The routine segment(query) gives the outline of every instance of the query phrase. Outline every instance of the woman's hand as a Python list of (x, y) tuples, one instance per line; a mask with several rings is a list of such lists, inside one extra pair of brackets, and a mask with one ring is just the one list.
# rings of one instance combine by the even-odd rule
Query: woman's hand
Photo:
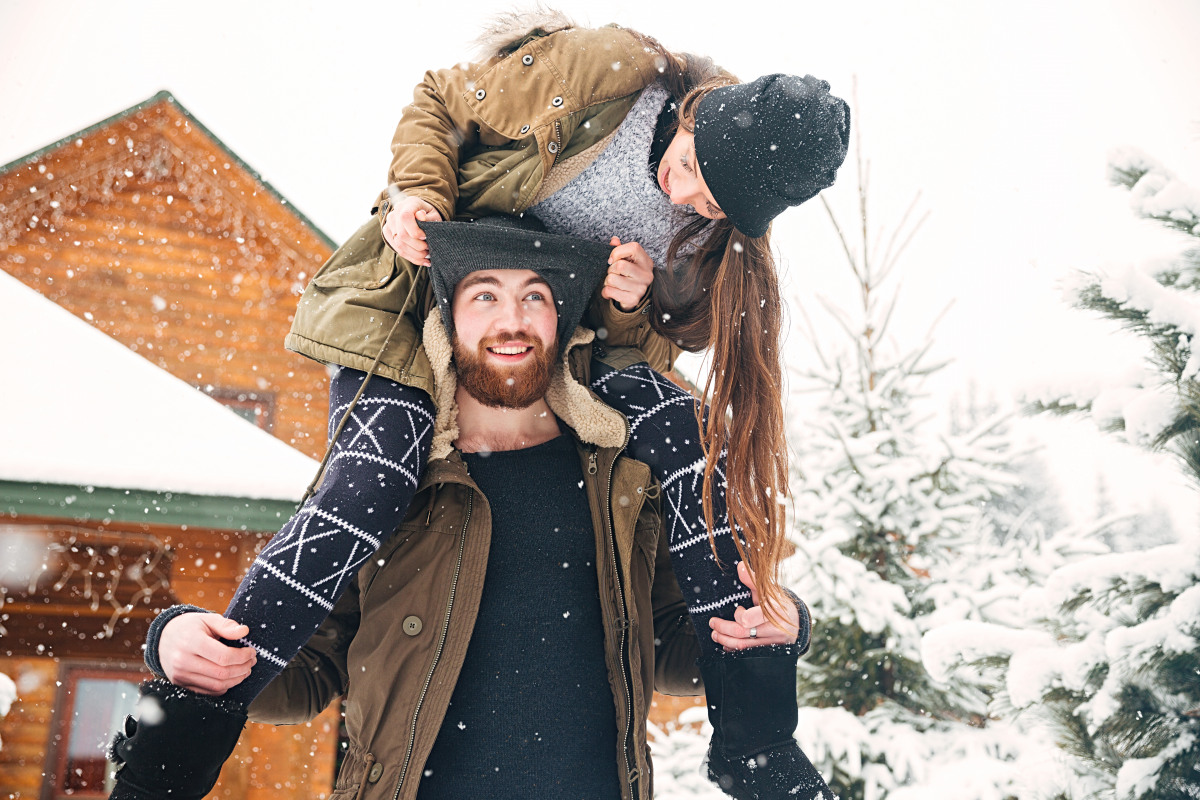
[(609, 241), (614, 247), (609, 260), (610, 265), (601, 295), (615, 302), (625, 312), (634, 311), (641, 302), (653, 280), (654, 274), (654, 265), (652, 260), (639, 243), (633, 242), (622, 244), (619, 238), (615, 236)]
[(236, 640), (249, 635), (249, 627), (214, 613), (191, 612), (182, 614), (169, 621), (160, 633), (158, 655), (167, 677), (173, 684), (206, 695), (221, 695), (247, 677), (256, 661), (256, 650), (252, 647), (230, 647), (220, 640)]
[(739, 580), (751, 590), (753, 607), (747, 609), (740, 606), (735, 610), (734, 621), (713, 617), (709, 623), (713, 630), (711, 638), (727, 651), (738, 650), (769, 644), (789, 644), (796, 641), (799, 628), (799, 612), (794, 604), (789, 603), (782, 609), (775, 609), (776, 616), (786, 621), (789, 630), (782, 630), (767, 621), (756, 587), (753, 573), (743, 561), (737, 564)]
[(428, 251), (424, 233), (419, 227), (418, 222), (433, 221), (442, 221), (440, 214), (432, 205), (425, 201), (413, 196), (406, 196), (399, 199), (389, 212), (384, 222), (383, 233), (385, 240), (400, 256), (417, 265), (429, 266)]

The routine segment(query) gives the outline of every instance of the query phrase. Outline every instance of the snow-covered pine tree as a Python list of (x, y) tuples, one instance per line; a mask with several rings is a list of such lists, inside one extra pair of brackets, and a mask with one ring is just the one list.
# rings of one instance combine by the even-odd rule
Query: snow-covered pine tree
[[(1104, 642), (1084, 685), (1073, 691), (1062, 688), (1047, 697), (1062, 718), (1070, 718), (1068, 746), (1075, 754), (1111, 779), (1114, 798), (1200, 798), (1200, 537), (1193, 528), (1177, 543), (1080, 564), (1054, 584), (1048, 600), (1060, 602), (1079, 641)], [(1111, 182), (1129, 189), (1135, 214), (1184, 235), (1188, 245), (1178, 258), (1112, 274), (1084, 276), (1074, 287), (1076, 304), (1122, 324), (1148, 342), (1153, 378), (1123, 391), (1107, 392), (1085, 406), (1102, 425), (1123, 431), (1129, 441), (1176, 454), (1185, 473), (1200, 487), (1200, 348), (1193, 346), (1200, 331), (1200, 194), (1142, 152), (1127, 148), (1113, 155), (1109, 171)], [(1056, 411), (1068, 408), (1072, 401), (1051, 404)]]
[[(1042, 797), (1178, 800), (1200, 797), (1200, 532), (1192, 527), (1175, 543), (1091, 557), (1059, 568), (1026, 597), (1030, 619), (1041, 619), (1040, 630), (988, 629), (958, 632), (958, 661), (1001, 663), (1007, 697), (1012, 706), (1046, 716), (1054, 725), (1060, 745), (1073, 758), (1074, 780), (1041, 793)], [(1200, 349), (1193, 346), (1200, 329), (1200, 196), (1152, 159), (1133, 149), (1113, 155), (1109, 174), (1115, 184), (1130, 189), (1135, 213), (1185, 235), (1190, 245), (1179, 257), (1109, 274), (1083, 275), (1070, 289), (1076, 305), (1116, 321), (1148, 341), (1152, 368), (1137, 385), (1041, 400), (1032, 405), (1037, 411), (1090, 414), (1102, 427), (1121, 432), (1131, 443), (1175, 453), (1185, 473), (1200, 486)], [(933, 649), (949, 649), (947, 640)]]
[(811, 652), (801, 662), (798, 684), (802, 709), (798, 741), (845, 800), (907, 797), (1011, 798), (1012, 759), (1020, 741), (1006, 731), (984, 724), (987, 697), (968, 681), (935, 682), (921, 663), (921, 636), (939, 607), (934, 587), (960, 570), (959, 560), (989, 534), (988, 503), (1009, 491), (1015, 481), (1006, 467), (1010, 447), (1003, 415), (956, 434), (941, 430), (917, 411), (925, 379), (942, 366), (929, 361), (930, 341), (910, 351), (897, 348), (887, 331), (898, 295), (882, 288), (920, 223), (909, 224), (908, 212), (878, 257), (867, 233), (867, 192), (861, 161), (858, 170), (860, 239), (852, 244), (830, 210), (861, 300), (852, 312), (829, 307), (843, 332), (846, 345), (835, 349), (818, 347), (819, 367), (800, 376), (818, 402), (789, 433), (799, 470), (793, 477), (795, 555), (784, 564), (786, 580), (812, 606), (815, 628)]

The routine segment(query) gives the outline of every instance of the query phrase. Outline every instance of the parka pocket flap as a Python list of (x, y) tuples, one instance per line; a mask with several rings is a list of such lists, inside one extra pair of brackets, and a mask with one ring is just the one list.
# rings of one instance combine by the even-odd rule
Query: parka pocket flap
[(396, 254), (388, 250), (381, 254), (356, 263), (336, 265), (330, 262), (312, 279), (315, 286), (325, 289), (350, 288), (371, 290), (386, 287), (397, 274)]

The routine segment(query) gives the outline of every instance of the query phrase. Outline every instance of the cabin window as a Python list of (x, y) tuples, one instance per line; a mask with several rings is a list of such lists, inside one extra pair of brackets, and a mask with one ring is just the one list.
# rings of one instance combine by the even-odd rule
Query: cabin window
[(149, 676), (145, 671), (130, 667), (115, 667), (69, 665), (64, 663), (58, 703), (59, 717), (53, 729), (57, 747), (56, 768), (48, 777), (53, 784), (51, 798), (108, 798), (113, 786), (112, 766), (106, 759), (106, 749), (126, 716), (133, 713), (138, 695), (138, 684)]

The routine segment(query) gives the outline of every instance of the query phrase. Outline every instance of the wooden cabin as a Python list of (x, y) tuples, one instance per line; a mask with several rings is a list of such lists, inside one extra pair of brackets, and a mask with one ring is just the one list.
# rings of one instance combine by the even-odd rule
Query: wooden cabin
[[(319, 456), (325, 439), (327, 377), (324, 368), (281, 347), (303, 285), (332, 251), (333, 243), (166, 92), (0, 169), (0, 269), (155, 366), (228, 407), (218, 412), (242, 427), (238, 414), (308, 456)], [(303, 484), (290, 501), (244, 496), (237, 490), (172, 491), (80, 472), (70, 464), (26, 465), (33, 473), (0, 479), (0, 562), (0, 671), (16, 680), (19, 698), (0, 726), (0, 798), (105, 797), (96, 731), (114, 728), (133, 686), (146, 675), (139, 650), (149, 621), (160, 608), (183, 601), (222, 611), (256, 549), (291, 514)], [(333, 708), (308, 729), (249, 725), (212, 796), (230, 798), (323, 797), (332, 785), (339, 719)], [(102, 398), (81, 378), (65, 366), (80, 345), (73, 334), (45, 358), (69, 378), (55, 394), (68, 394), (81, 415), (121, 390), (110, 387)], [(10, 367), (28, 348), (25, 336), (0, 342), (7, 409), (16, 393), (47, 391), (47, 385)], [(120, 404), (93, 427), (113, 425), (151, 438), (162, 434), (113, 419)], [(182, 410), (171, 433), (186, 433), (196, 425)], [(244, 456), (244, 432), (230, 444), (233, 460)], [(114, 461), (130, 446), (128, 440), (114, 445)]]

